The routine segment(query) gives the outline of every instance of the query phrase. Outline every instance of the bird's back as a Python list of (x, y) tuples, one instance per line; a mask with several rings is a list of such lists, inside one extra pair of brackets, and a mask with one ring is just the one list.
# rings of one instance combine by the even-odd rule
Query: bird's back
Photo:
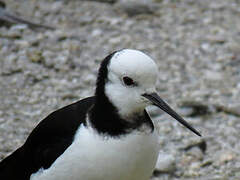
[(22, 147), (21, 147), (18, 149), (9, 156), (3, 160), (0, 164), (0, 179), (5, 179), (14, 180), (19, 178), (25, 180), (29, 178), (28, 171), (28, 169), (25, 165), (24, 167), (25, 160), (23, 156), (23, 154)]

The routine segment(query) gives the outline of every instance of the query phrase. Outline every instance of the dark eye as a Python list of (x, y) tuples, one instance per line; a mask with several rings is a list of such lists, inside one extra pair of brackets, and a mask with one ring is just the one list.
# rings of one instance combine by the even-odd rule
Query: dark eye
[(134, 79), (132, 79), (129, 77), (125, 76), (124, 78), (123, 76), (123, 81), (125, 85), (130, 86), (135, 84), (133, 80)]

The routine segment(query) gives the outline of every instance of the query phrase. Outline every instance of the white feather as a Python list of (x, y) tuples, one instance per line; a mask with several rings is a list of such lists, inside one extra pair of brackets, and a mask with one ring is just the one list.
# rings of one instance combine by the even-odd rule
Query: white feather
[(157, 136), (155, 132), (144, 132), (134, 131), (133, 133), (117, 138), (112, 138), (104, 136), (100, 136), (92, 129), (81, 126), (76, 135), (73, 143), (53, 164), (49, 169), (44, 170), (42, 169), (31, 176), (31, 180), (148, 180), (150, 177), (155, 166), (158, 154), (158, 149)]

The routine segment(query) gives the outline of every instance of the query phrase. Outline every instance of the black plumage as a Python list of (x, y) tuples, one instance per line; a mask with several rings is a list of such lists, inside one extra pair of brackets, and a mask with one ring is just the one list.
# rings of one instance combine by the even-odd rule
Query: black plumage
[(32, 174), (42, 168), (46, 169), (50, 167), (53, 162), (65, 151), (72, 142), (76, 131), (81, 124), (85, 124), (85, 118), (87, 110), (93, 105), (94, 101), (94, 97), (89, 97), (75, 103), (67, 106), (52, 113), (47, 117), (41, 121), (29, 136), (23, 146), (18, 149), (0, 163), (0, 179), (13, 180), (28, 180)]

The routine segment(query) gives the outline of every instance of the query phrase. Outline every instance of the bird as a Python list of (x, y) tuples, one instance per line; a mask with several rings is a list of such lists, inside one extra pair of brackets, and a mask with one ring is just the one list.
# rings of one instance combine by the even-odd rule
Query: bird
[(97, 76), (95, 92), (93, 96), (85, 98), (53, 112), (44, 119), (35, 127), (26, 140), (24, 144), (10, 155), (1, 161), (0, 166), (0, 179), (15, 180), (114, 180), (148, 180), (152, 175), (158, 156), (160, 148), (158, 144), (158, 135), (154, 123), (146, 110), (147, 106), (153, 105), (158, 107), (170, 115), (197, 135), (201, 137), (201, 134), (189, 124), (179, 115), (165, 102), (159, 96), (156, 91), (156, 83), (158, 75), (158, 69), (156, 64), (152, 58), (145, 53), (141, 51), (133, 49), (121, 49), (113, 52), (104, 58), (100, 65)]

